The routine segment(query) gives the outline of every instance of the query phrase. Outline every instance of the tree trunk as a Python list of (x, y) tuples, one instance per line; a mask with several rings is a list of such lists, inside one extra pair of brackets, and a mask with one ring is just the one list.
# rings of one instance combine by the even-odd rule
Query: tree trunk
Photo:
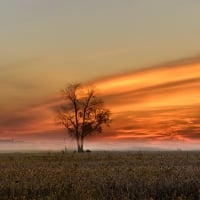
[(84, 152), (83, 149), (83, 147), (82, 146), (78, 146), (78, 153), (80, 153)]
[(81, 137), (81, 148), (82, 152), (84, 152), (83, 145), (84, 141), (84, 137)]
[[(81, 142), (78, 138), (77, 141), (77, 150), (79, 153), (84, 152), (83, 147), (83, 140), (81, 138)], [(80, 143), (81, 143), (81, 144), (80, 145)]]

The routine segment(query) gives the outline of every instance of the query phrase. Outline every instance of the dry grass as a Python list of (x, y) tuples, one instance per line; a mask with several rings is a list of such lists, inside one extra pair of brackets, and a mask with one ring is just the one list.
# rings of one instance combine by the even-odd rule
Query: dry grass
[(6, 199), (33, 200), (62, 200), (70, 199), (74, 200), (101, 199), (126, 200), (130, 199), (143, 200), (165, 199), (180, 200), (187, 199), (196, 200), (200, 199), (200, 152), (148, 152), (144, 153), (140, 152), (112, 152), (108, 153), (100, 152), (93, 152), (84, 154), (70, 153), (65, 154), (59, 153), (5, 154), (0, 154), (0, 200)]

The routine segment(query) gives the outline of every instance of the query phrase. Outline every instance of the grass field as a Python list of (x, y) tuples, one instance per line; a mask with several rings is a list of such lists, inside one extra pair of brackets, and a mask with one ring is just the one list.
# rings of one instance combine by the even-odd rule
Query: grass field
[(8, 199), (31, 200), (64, 200), (68, 199), (77, 200), (98, 199), (129, 200), (127, 199), (144, 200), (165, 199), (180, 200), (187, 199), (196, 200), (200, 199), (200, 152), (97, 152), (77, 154), (78, 153), (24, 153), (0, 154), (0, 200)]

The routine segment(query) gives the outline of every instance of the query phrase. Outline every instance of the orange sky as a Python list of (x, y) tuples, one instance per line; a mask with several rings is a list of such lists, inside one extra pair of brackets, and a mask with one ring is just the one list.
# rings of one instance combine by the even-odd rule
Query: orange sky
[[(184, 145), (193, 144), (198, 145), (200, 140), (200, 62), (198, 60), (186, 62), (182, 61), (173, 63), (144, 69), (108, 77), (89, 82), (95, 86), (98, 95), (103, 98), (107, 107), (111, 109), (113, 121), (110, 128), (106, 128), (101, 137), (96, 136), (89, 139), (89, 141), (98, 142), (97, 147), (111, 142), (112, 146), (129, 143), (139, 143), (143, 145), (163, 146), (167, 143), (169, 148), (171, 144), (180, 144), (184, 149)], [(28, 141), (63, 140), (65, 131), (55, 126), (53, 109), (60, 103), (60, 97), (58, 93), (41, 102), (30, 103), (26, 108), (16, 110), (11, 113), (1, 113), (0, 118), (1, 139), (6, 139), (13, 138), (16, 140)]]
[[(36, 148), (36, 142), (39, 148), (46, 146), (51, 149), (53, 144), (57, 144), (57, 148), (63, 147), (63, 140), (66, 136), (66, 132), (55, 126), (53, 109), (59, 104), (59, 92), (67, 83), (76, 82), (89, 83), (95, 86), (99, 95), (104, 99), (107, 107), (111, 109), (113, 121), (112, 126), (104, 131), (102, 137), (93, 137), (88, 140), (86, 148), (119, 149), (125, 149), (135, 147), (190, 148), (199, 148), (200, 96), (199, 92), (200, 80), (200, 29), (199, 22), (200, 14), (199, 10), (200, 1), (177, 0), (169, 1), (141, 1), (103, 0), (99, 1), (83, 0), (70, 1), (60, 0), (11, 0), (0, 0), (0, 22), (1, 26), (0, 39), (0, 151), (5, 140), (13, 139), (21, 142), (17, 148), (22, 148), (26, 144), (30, 144), (32, 148)], [(67, 145), (75, 146), (69, 139)], [(167, 63), (165, 62), (183, 59), (175, 62)]]

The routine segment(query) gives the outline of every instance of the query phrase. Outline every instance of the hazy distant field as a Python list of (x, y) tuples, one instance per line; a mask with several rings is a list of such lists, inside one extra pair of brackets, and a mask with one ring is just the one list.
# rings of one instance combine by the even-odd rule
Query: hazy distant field
[(93, 152), (84, 154), (70, 153), (65, 154), (59, 153), (11, 154), (0, 154), (0, 200), (6, 199), (51, 200), (63, 200), (70, 199), (74, 200), (101, 199), (125, 200), (132, 199), (141, 200), (146, 199), (150, 200), (157, 199), (175, 199), (179, 200), (188, 199), (200, 200), (200, 152), (155, 152), (147, 153), (138, 152), (122, 153), (124, 152), (116, 153)]

